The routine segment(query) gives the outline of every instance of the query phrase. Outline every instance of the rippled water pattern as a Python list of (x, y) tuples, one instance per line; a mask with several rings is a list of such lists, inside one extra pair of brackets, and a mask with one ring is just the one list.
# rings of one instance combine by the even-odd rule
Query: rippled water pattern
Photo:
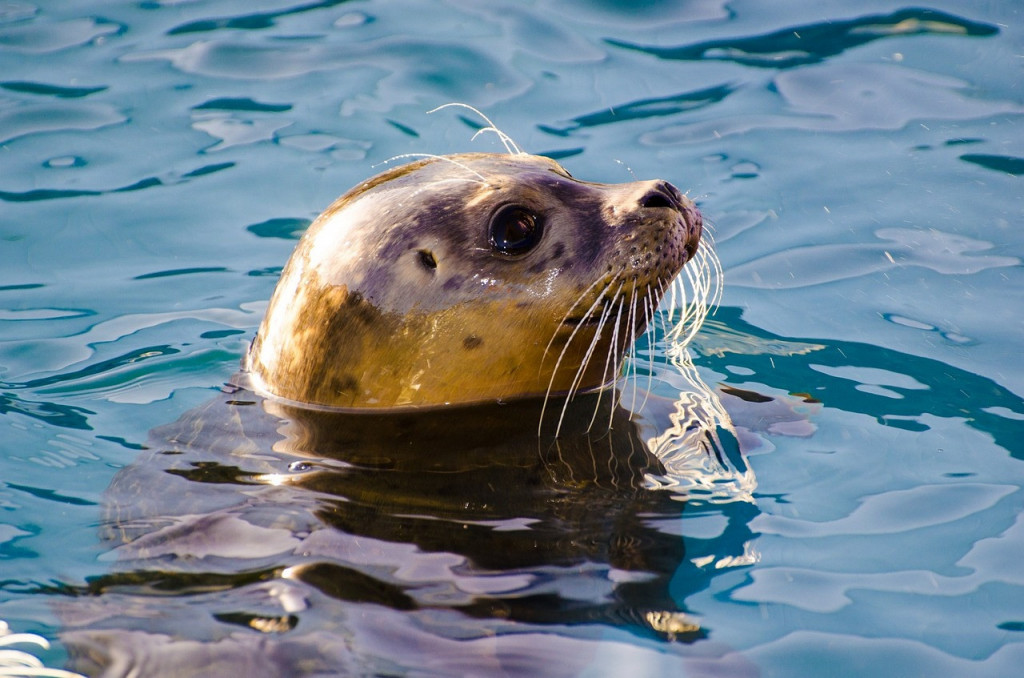
[[(195, 627), (302, 649), (339, 624), (349, 644), (345, 671), (394, 674), (857, 676), (1012, 676), (1024, 665), (1024, 274), (1024, 8), (1015, 1), (967, 3), (683, 1), (448, 2), (179, 0), (87, 3), (6, 0), (0, 3), (0, 612), (13, 631), (40, 633), (58, 644), (40, 657), (51, 666), (64, 662), (63, 633), (95, 624), (131, 600)], [(467, 111), (424, 112), (453, 100), (482, 108), (525, 149), (557, 157), (577, 176), (599, 182), (661, 177), (689, 190), (712, 225), (726, 276), (723, 303), (690, 348), (706, 382), (718, 388), (757, 486), (752, 502), (641, 502), (632, 517), (638, 552), (660, 554), (650, 579), (601, 559), (514, 565), (465, 544), (377, 541), (380, 553), (304, 580), (338, 606), (259, 616), (231, 607), (213, 620), (200, 583), (113, 579), (110, 549), (99, 537), (112, 478), (145, 451), (150, 430), (213, 398), (236, 367), (295, 240), (321, 208), (397, 154), (501, 149)], [(489, 522), (462, 512), (478, 541), (528, 535), (530, 520)], [(501, 600), (506, 612), (467, 603), (437, 611), (442, 582), (465, 600)], [(254, 543), (292, 548), (284, 529), (254, 535)], [(245, 531), (255, 524), (235, 518), (216, 529)], [(584, 505), (562, 508), (588, 526)], [(637, 599), (656, 612), (631, 618)], [(365, 593), (336, 593), (337, 580)]]

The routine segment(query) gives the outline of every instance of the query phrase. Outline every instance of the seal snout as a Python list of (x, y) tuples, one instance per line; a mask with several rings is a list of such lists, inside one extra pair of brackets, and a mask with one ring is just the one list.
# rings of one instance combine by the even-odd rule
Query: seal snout
[(694, 203), (669, 182), (661, 180), (656, 180), (649, 183), (645, 190), (641, 195), (637, 203), (641, 213), (646, 213), (650, 210), (667, 209), (674, 211), (679, 215), (681, 230), (682, 247), (686, 254), (686, 261), (690, 260), (695, 256), (702, 233), (702, 218)]
[[(669, 280), (676, 275), (681, 267), (696, 255), (702, 233), (702, 218), (695, 204), (672, 184), (662, 179), (622, 185), (622, 192), (611, 198), (611, 213), (620, 215), (619, 224), (630, 233), (626, 238), (644, 250), (644, 263), (635, 258), (631, 265), (635, 269), (647, 269), (643, 273)], [(653, 271), (647, 266), (652, 251), (660, 269)]]

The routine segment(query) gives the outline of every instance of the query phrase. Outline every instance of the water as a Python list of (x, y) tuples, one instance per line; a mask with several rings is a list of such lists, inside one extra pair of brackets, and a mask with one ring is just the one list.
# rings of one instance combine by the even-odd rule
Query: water
[[(63, 635), (120, 614), (127, 602), (165, 614), (171, 634), (234, 633), (244, 652), (257, 638), (289, 648), (286, 657), (312, 655), (310, 630), (343, 629), (352, 651), (336, 660), (351, 671), (462, 673), (469, 669), (559, 675), (1014, 675), (1024, 656), (1024, 401), (1021, 222), (1024, 215), (1020, 8), (1016, 2), (930, 3), (932, 14), (890, 2), (753, 3), (688, 2), (520, 4), (365, 2), (234, 2), (4, 3), (0, 17), (0, 620), (59, 642), (41, 656), (50, 666), (64, 662)], [(661, 177), (689, 190), (713, 225), (726, 283), (721, 307), (691, 348), (705, 382), (718, 386), (757, 484), (753, 502), (674, 502), (667, 491), (642, 493), (616, 509), (570, 491), (559, 509), (542, 498), (517, 510), (547, 526), (559, 516), (596, 546), (574, 551), (572, 529), (555, 533), (543, 556), (523, 559), (524, 524), (471, 507), (443, 514), (474, 526), (468, 542), (422, 518), (372, 535), (373, 513), (353, 512), (322, 553), (352, 548), (351, 539), (375, 539), (376, 555), (348, 555), (348, 567), (298, 579), (316, 604), (277, 616), (266, 599), (238, 602), (256, 585), (236, 582), (221, 619), (193, 582), (123, 581), (101, 535), (116, 473), (144, 456), (150, 432), (213, 398), (233, 372), (299, 231), (336, 196), (400, 153), (500, 150), (456, 112), (424, 113), (451, 100), (478, 105), (528, 150), (558, 156), (574, 175), (599, 182)], [(646, 561), (633, 564), (616, 548), (632, 536)], [(505, 604), (506, 616), (466, 606), (473, 600)], [(632, 616), (640, 608), (667, 613), (662, 622)]]

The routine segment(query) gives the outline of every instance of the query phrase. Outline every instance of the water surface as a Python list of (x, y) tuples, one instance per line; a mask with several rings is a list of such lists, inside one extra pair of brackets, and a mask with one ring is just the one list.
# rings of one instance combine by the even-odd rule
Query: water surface
[[(7, 2), (0, 16), (0, 619), (59, 642), (44, 658), (52, 666), (64, 662), (62, 637), (125, 612), (125, 601), (193, 624), (188, 633), (296, 648), (297, 657), (321, 634), (345, 628), (351, 651), (333, 658), (349, 671), (579, 675), (733, 675), (1013, 675), (1024, 657), (1024, 370), (1020, 369), (1024, 188), (1021, 9), (1014, 2), (901, 4), (887, 0), (775, 4), (718, 1), (518, 3), (262, 2)], [(720, 309), (690, 348), (705, 381), (718, 389), (757, 485), (750, 501), (675, 500), (676, 490), (648, 491), (615, 511), (586, 512), (600, 500), (568, 491), (557, 509), (542, 501), (496, 517), (479, 506), (423, 509), (396, 530), (366, 535), (375, 514), (366, 507), (332, 523), (337, 541), (317, 547), (346, 566), (297, 579), (298, 594), (238, 601), (276, 561), (272, 552), (251, 581), (232, 581), (221, 610), (208, 580), (127, 580), (104, 535), (114, 477), (150, 452), (151, 431), (214, 399), (232, 375), (297, 236), (334, 197), (402, 153), (501, 150), (491, 136), (470, 141), (480, 122), (456, 111), (425, 112), (453, 100), (481, 107), (525, 149), (559, 158), (575, 176), (600, 182), (660, 177), (688, 190), (712, 224), (726, 282)], [(559, 525), (545, 559), (515, 559), (533, 523)], [(296, 547), (267, 513), (234, 519), (271, 530), (291, 559)], [(424, 526), (442, 514), (494, 549)], [(644, 559), (629, 561), (617, 547), (633, 536)], [(662, 347), (655, 347), (662, 381), (674, 379)], [(505, 616), (472, 604), (496, 599), (507, 605)], [(375, 550), (354, 551), (358, 536), (372, 537)], [(227, 534), (243, 539), (246, 526), (226, 521)], [(183, 631), (138, 623), (155, 636)], [(196, 570), (212, 577), (218, 565), (208, 558)], [(686, 625), (659, 632), (659, 618)], [(574, 534), (594, 547), (567, 548)], [(316, 604), (288, 611), (305, 594)]]

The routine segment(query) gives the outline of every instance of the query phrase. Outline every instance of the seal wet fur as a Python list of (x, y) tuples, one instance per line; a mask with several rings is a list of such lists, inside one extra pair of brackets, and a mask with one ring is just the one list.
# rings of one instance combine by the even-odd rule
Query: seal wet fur
[(518, 153), (430, 157), (387, 171), (344, 194), (312, 224), (287, 263), (246, 361), (257, 390), (288, 402), (352, 410), (386, 410), (497, 402), (526, 397), (570, 396), (606, 386), (618, 378), (626, 352), (654, 318), (656, 308), (684, 265), (695, 256), (702, 233), (702, 217), (693, 203), (665, 180), (611, 185), (578, 181), (552, 159)]

